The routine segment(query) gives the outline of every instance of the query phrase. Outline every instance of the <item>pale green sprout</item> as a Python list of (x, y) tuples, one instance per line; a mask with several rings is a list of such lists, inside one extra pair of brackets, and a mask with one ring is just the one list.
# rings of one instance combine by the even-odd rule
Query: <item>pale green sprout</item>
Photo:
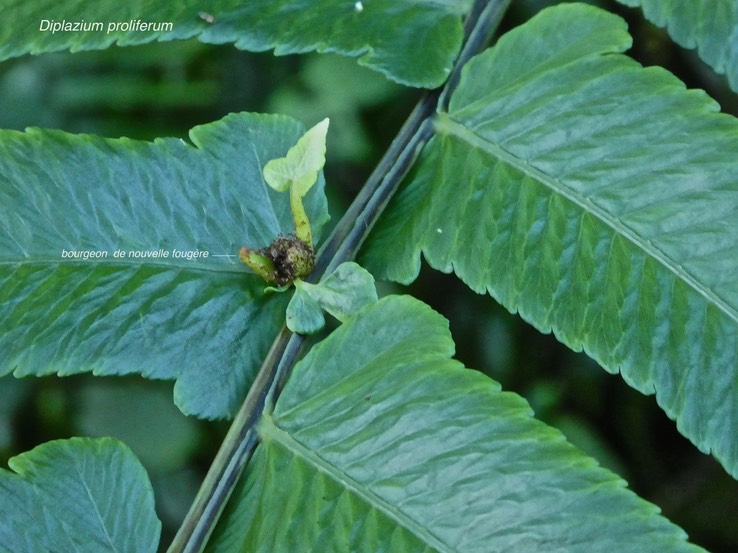
[(288, 237), (277, 237), (269, 247), (256, 250), (243, 246), (239, 253), (240, 259), (250, 268), (271, 284), (281, 287), (287, 286), (299, 278), (307, 275), (313, 270), (315, 258), (311, 225), (303, 204), (303, 198), (317, 181), (320, 172), (325, 164), (326, 142), (329, 120), (326, 118), (306, 132), (288, 152), (286, 156), (267, 162), (263, 170), (264, 179), (270, 187), (279, 192), (289, 191), (291, 209), (295, 226), (295, 235)]
[(263, 175), (268, 185), (275, 190), (281, 192), (289, 190), (290, 196), (290, 203), (296, 230), (296, 237), (312, 247), (312, 233), (309, 220), (303, 206), (302, 199), (317, 181), (319, 172), (325, 164), (326, 146), (326, 138), (330, 119), (326, 118), (306, 132), (288, 152), (285, 157), (272, 160), (265, 165)]
[(317, 181), (325, 162), (327, 133), (330, 120), (326, 118), (306, 132), (288, 152), (285, 157), (271, 160), (264, 166), (263, 176), (269, 186), (279, 192), (289, 191), (291, 209), (295, 225), (295, 236), (279, 236), (268, 247), (253, 251), (246, 247), (241, 248), (240, 257), (244, 263), (271, 284), (265, 291), (285, 292), (291, 284), (295, 284), (295, 292), (287, 307), (286, 320), (288, 328), (294, 332), (304, 334), (313, 334), (325, 326), (324, 310), (342, 322), (364, 306), (377, 300), (374, 276), (354, 262), (343, 263), (316, 284), (306, 282), (301, 279), (312, 271), (314, 264), (314, 253), (310, 223), (302, 202), (303, 198)]

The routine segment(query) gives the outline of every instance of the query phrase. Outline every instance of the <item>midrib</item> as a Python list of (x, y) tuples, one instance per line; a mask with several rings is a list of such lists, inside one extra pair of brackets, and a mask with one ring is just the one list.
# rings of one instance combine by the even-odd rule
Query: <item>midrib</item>
[(329, 477), (373, 508), (378, 510), (397, 524), (411, 533), (420, 541), (438, 553), (455, 553), (456, 549), (444, 542), (432, 533), (427, 527), (410, 517), (406, 513), (377, 495), (360, 482), (355, 480), (338, 467), (322, 458), (318, 453), (297, 441), (286, 431), (276, 426), (270, 414), (264, 414), (258, 425), (258, 431), (262, 438), (268, 438), (271, 442), (276, 443), (290, 453)]

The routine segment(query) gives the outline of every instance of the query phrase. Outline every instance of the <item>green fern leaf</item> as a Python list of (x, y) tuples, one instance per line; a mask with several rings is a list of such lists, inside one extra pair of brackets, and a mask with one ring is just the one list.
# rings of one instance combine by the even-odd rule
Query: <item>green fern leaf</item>
[(425, 151), (415, 174), (381, 221), (361, 262), (380, 277), (409, 282), (419, 273), (421, 251), (433, 267), (458, 274), (474, 291), (487, 292), (545, 333), (551, 331), (573, 350), (584, 350), (610, 372), (620, 372), (631, 386), (655, 398), (681, 431), (704, 452), (712, 452), (733, 476), (738, 476), (738, 230), (738, 124), (734, 118), (718, 113), (718, 106), (701, 91), (687, 91), (682, 83), (661, 68), (643, 68), (620, 53), (631, 45), (622, 19), (589, 6), (570, 4), (550, 9), (503, 37), (495, 47), (469, 62), (447, 112), (438, 115), (435, 136)]
[[(287, 297), (264, 293), (261, 278), (247, 273), (237, 256), (240, 245), (266, 246), (278, 235), (294, 231), (288, 196), (269, 189), (261, 173), (266, 161), (283, 156), (304, 131), (299, 123), (286, 117), (239, 114), (192, 130), (189, 135), (195, 147), (175, 138), (146, 143), (124, 139), (115, 140), (32, 129), (26, 132), (0, 131), (0, 326), (0, 373), (19, 376), (92, 372), (99, 375), (141, 374), (147, 378), (176, 379), (175, 402), (186, 413), (209, 418), (229, 417), (236, 411), (283, 320)], [(306, 208), (316, 231), (327, 221), (323, 176), (306, 198)], [(208, 257), (185, 257), (195, 251)]]
[(696, 48), (700, 57), (718, 73), (725, 74), (732, 89), (738, 92), (738, 26), (738, 4), (733, 0), (713, 0), (709, 2), (696, 2), (686, 3), (673, 0), (617, 0), (623, 4), (633, 7), (641, 7), (646, 18), (660, 27), (665, 27), (671, 36), (677, 43), (686, 48)]
[(33, 553), (48, 551), (84, 553), (156, 553), (162, 526), (154, 512), (154, 494), (145, 471), (131, 451), (122, 443), (110, 438), (92, 439), (74, 438), (45, 443), (28, 452), (10, 459), (9, 464), (15, 473), (0, 469), (0, 552)]
[(516, 394), (502, 392), (495, 382), (451, 359), (454, 348), (445, 319), (411, 297), (387, 297), (362, 310), (317, 346), (298, 364), (273, 410), (258, 425), (261, 441), (207, 550), (211, 553), (256, 552), (447, 552), (466, 553), (500, 551), (563, 553), (682, 553), (703, 551), (685, 541), (685, 534), (658, 515), (658, 510), (624, 488), (624, 482), (567, 443), (559, 432), (533, 419), (526, 403)]
[[(463, 16), (471, 6), (471, 0), (436, 1), (378, 0), (353, 1), (315, 0), (308, 3), (296, 0), (211, 0), (207, 2), (186, 0), (175, 3), (164, 0), (141, 2), (53, 0), (29, 0), (4, 6), (3, 17), (14, 24), (0, 26), (0, 60), (22, 55), (65, 50), (76, 51), (102, 49), (112, 45), (129, 46), (151, 42), (196, 38), (202, 42), (216, 44), (232, 43), (239, 49), (259, 52), (273, 49), (278, 56), (312, 51), (329, 52), (357, 58), (359, 63), (382, 73), (401, 84), (431, 88), (444, 83), (461, 45)], [(425, 45), (422, 49), (415, 48), (419, 40)]]

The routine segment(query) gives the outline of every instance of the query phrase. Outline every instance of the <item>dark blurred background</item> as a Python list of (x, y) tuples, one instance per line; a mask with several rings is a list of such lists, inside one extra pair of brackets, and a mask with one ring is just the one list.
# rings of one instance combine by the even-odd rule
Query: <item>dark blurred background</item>
[[(402, 88), (347, 59), (328, 55), (273, 57), (187, 41), (73, 54), (60, 53), (14, 59), (0, 64), (0, 128), (23, 129), (29, 125), (113, 137), (124, 136), (146, 140), (161, 136), (187, 137), (188, 129), (237, 111), (278, 112), (291, 115), (310, 126), (328, 115), (331, 119), (326, 175), (334, 223), (348, 205), (420, 96), (419, 91)], [(382, 284), (381, 292), (408, 292), (430, 304), (450, 320), (459, 360), (484, 372), (530, 402), (538, 418), (559, 428), (573, 443), (625, 478), (636, 493), (660, 506), (666, 516), (686, 530), (692, 541), (716, 553), (738, 552), (738, 485), (718, 464), (682, 438), (651, 397), (645, 397), (627, 387), (619, 377), (610, 376), (586, 356), (566, 349), (552, 335), (542, 335), (488, 297), (482, 299), (454, 278), (424, 267), (417, 282), (409, 288)], [(172, 384), (133, 378), (74, 378), (0, 379), (0, 466), (6, 467), (8, 458), (51, 439), (80, 435), (114, 435), (129, 444), (146, 466), (156, 490), (158, 513), (164, 524), (162, 551), (172, 538), (228, 426), (184, 417), (172, 404)], [(692, 52), (680, 49), (664, 32), (645, 21), (638, 12), (604, 0), (595, 3), (626, 18), (635, 44), (630, 54), (645, 65), (663, 65), (692, 87), (706, 89), (729, 113), (738, 114), (738, 96)], [(516, 26), (553, 1), (514, 1), (500, 31)]]

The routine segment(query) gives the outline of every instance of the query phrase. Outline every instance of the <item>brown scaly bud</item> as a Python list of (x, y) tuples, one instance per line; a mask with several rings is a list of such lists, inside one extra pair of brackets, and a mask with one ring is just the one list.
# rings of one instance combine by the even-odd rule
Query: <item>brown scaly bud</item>
[(262, 277), (268, 283), (277, 287), (282, 287), (290, 284), (297, 278), (305, 277), (313, 271), (315, 260), (315, 253), (312, 246), (291, 235), (285, 236), (278, 236), (268, 247), (257, 250), (251, 250), (245, 247), (241, 248), (239, 256), (244, 263)]

